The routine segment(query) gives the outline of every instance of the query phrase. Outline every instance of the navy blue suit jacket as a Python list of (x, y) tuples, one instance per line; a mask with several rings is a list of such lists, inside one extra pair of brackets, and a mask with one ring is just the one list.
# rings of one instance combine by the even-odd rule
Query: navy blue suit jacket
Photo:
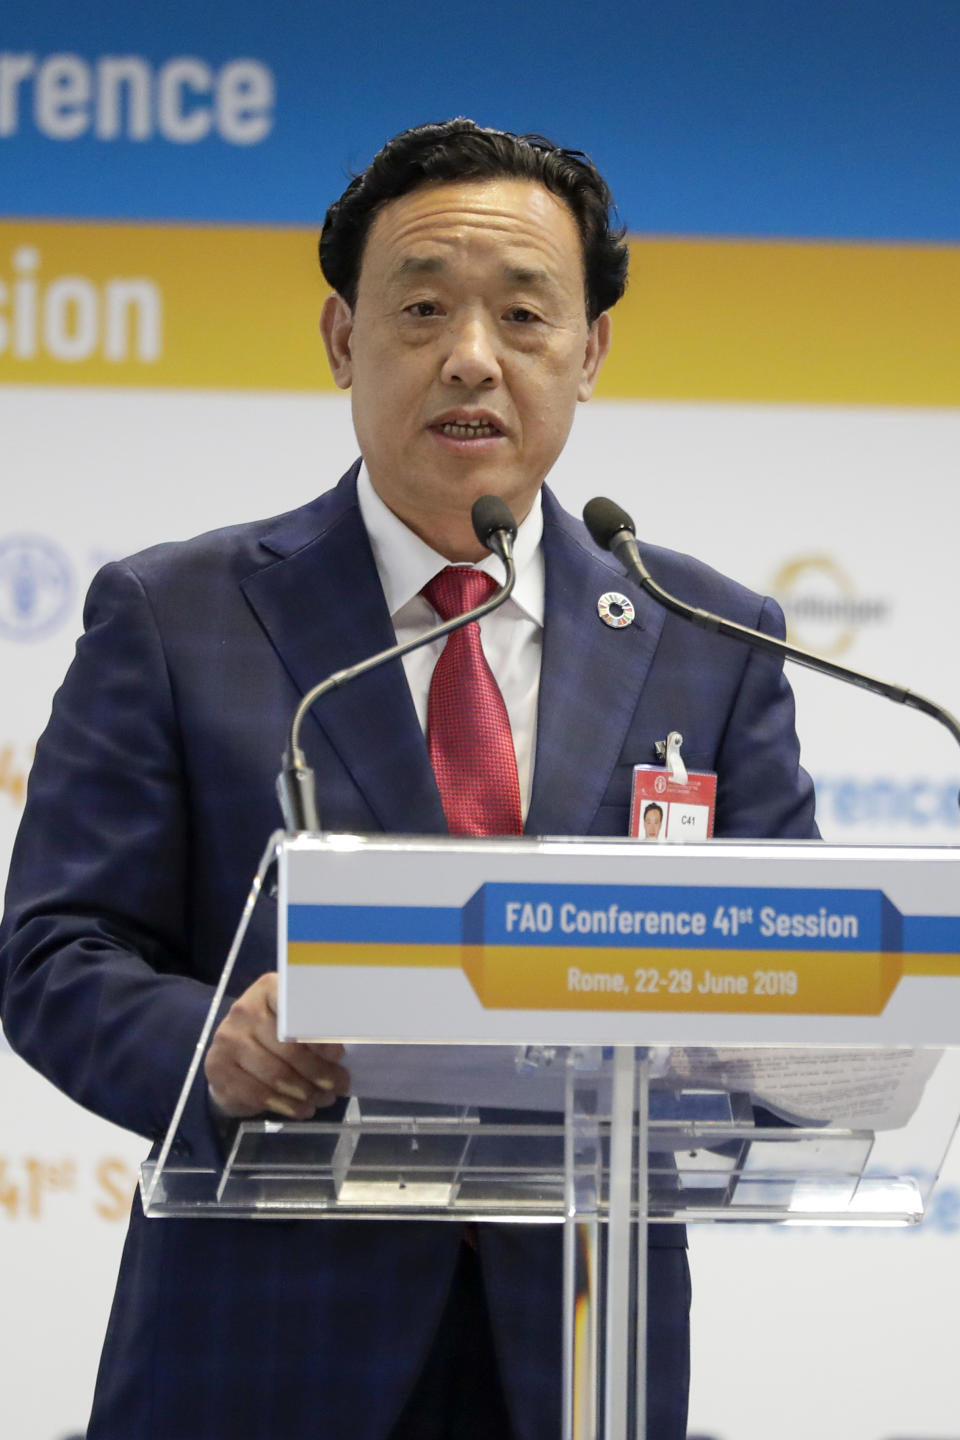
[[(11, 869), (2, 935), (0, 997), (6, 1034), (21, 1054), (81, 1104), (156, 1141), (166, 1127), (254, 868), (278, 817), (273, 782), (295, 703), (315, 680), (393, 643), (393, 631), (356, 500), (355, 467), (333, 491), (287, 515), (156, 548), (102, 570), (89, 592), (83, 636), (39, 747)], [(448, 1289), (459, 1227), (416, 1224), (144, 1220), (134, 1205), (89, 1434), (92, 1440), (344, 1440), (383, 1440), (421, 1366)], [(535, 834), (625, 835), (632, 765), (655, 760), (654, 742), (679, 729), (688, 766), (718, 771), (717, 835), (807, 837), (814, 833), (812, 787), (798, 765), (792, 698), (777, 661), (686, 626), (648, 601), (545, 490), (546, 604), (534, 784), (526, 830)], [(324, 827), (335, 830), (445, 833), (440, 800), (402, 667), (396, 662), (327, 697), (303, 726), (302, 745), (317, 774)], [(554, 1440), (559, 1430), (559, 1234), (551, 1227), (485, 1227), (482, 1254), (496, 1340), (518, 1440)], [(649, 566), (666, 587), (697, 605), (775, 633), (783, 623), (777, 608), (689, 558), (650, 549)], [(236, 994), (274, 962), (273, 916), (262, 906), (234, 977)], [(597, 618), (597, 597), (611, 588), (632, 595), (637, 623), (614, 631)], [(199, 1102), (188, 1115), (184, 1134), (198, 1152), (210, 1143), (209, 1116)]]

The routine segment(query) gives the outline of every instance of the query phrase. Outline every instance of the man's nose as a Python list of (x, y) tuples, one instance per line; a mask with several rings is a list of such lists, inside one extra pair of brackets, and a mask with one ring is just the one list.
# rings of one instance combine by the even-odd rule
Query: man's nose
[(455, 332), (449, 353), (442, 369), (442, 378), (445, 383), (459, 383), (470, 388), (492, 388), (500, 383), (502, 376), (495, 339), (488, 324), (481, 317), (474, 317), (463, 322)]

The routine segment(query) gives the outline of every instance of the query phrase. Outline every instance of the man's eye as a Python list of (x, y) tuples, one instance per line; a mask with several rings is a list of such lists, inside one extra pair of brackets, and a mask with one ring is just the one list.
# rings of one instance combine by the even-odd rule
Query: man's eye
[(407, 312), (417, 318), (429, 318), (439, 313), (437, 303), (424, 301), (422, 302), (417, 302), (407, 308)]
[(507, 318), (514, 322), (523, 323), (529, 323), (534, 321), (538, 318), (536, 314), (527, 308), (519, 306), (515, 306), (510, 308), (507, 312)]

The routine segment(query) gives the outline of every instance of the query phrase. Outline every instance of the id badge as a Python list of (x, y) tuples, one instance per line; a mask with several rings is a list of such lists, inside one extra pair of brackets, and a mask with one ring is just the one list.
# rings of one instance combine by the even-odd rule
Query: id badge
[(681, 734), (672, 731), (665, 744), (665, 763), (661, 766), (639, 764), (634, 767), (632, 789), (629, 834), (633, 838), (649, 842), (678, 842), (703, 841), (713, 837), (717, 779), (716, 773), (687, 771), (680, 756)]

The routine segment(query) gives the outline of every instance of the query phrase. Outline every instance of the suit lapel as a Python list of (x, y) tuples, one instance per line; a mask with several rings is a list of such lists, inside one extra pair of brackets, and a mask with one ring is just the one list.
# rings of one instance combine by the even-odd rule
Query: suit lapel
[[(549, 491), (543, 491), (546, 598), (534, 782), (526, 830), (531, 835), (587, 834), (616, 765), (661, 633), (665, 614), (622, 574), (618, 566), (593, 547), (583, 528), (561, 509)], [(618, 591), (630, 597), (637, 611), (634, 623), (621, 629), (610, 628), (598, 617), (597, 602), (605, 591)]]
[[(395, 636), (356, 498), (356, 466), (333, 493), (281, 520), (260, 539), (278, 559), (248, 577), (241, 585), (247, 599), (301, 694), (327, 675), (351, 665), (395, 643)], [(386, 832), (443, 833), (446, 828), (439, 795), (401, 662), (396, 660), (325, 696), (305, 720), (301, 740), (309, 759), (311, 727), (318, 724)]]

